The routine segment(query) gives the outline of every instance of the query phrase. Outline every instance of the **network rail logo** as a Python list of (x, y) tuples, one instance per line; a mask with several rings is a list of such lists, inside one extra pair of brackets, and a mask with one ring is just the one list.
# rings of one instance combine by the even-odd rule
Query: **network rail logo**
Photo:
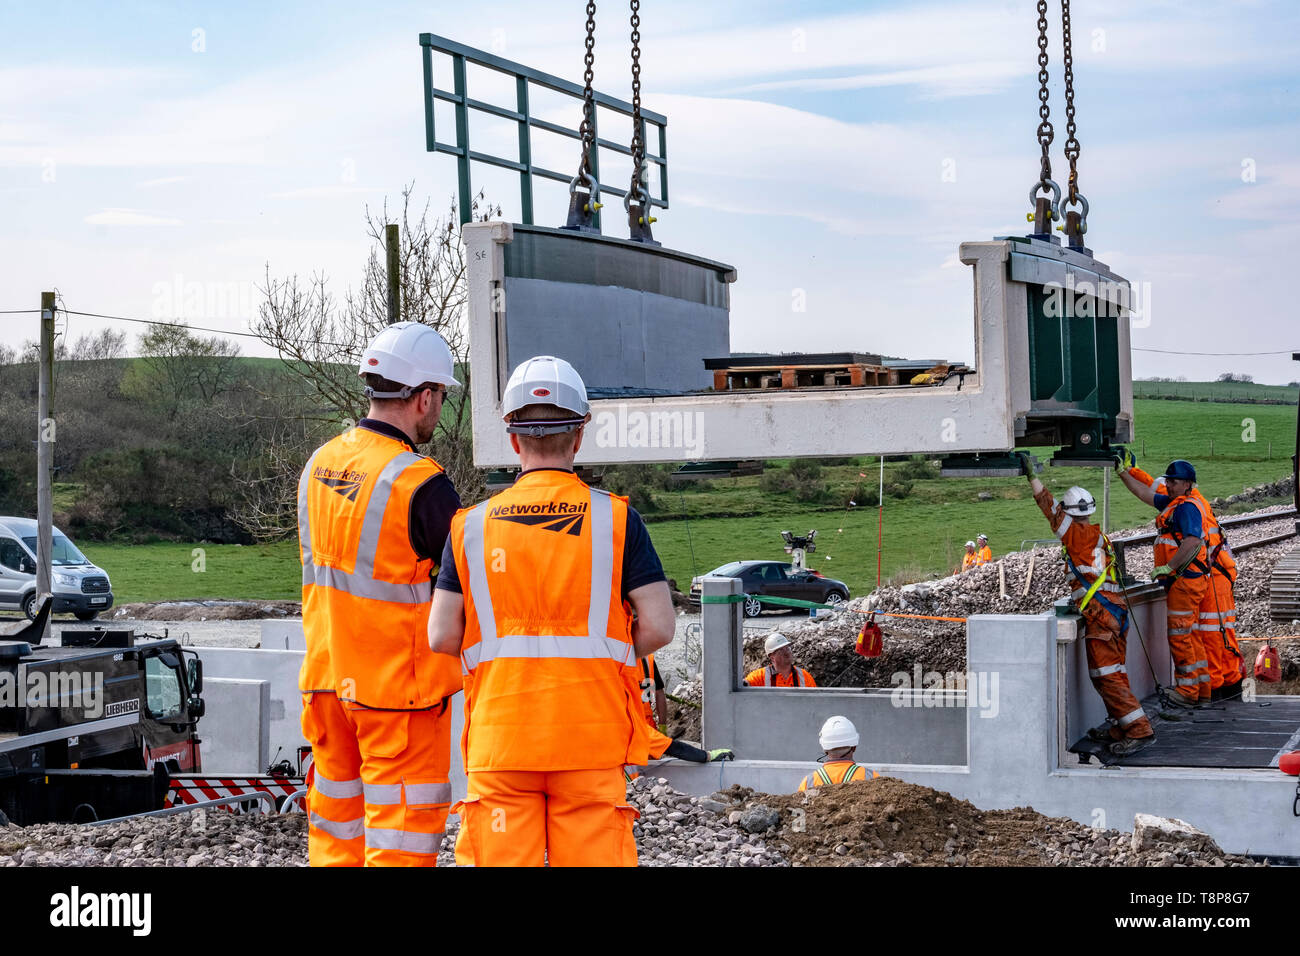
[(499, 505), (490, 509), (487, 516), (492, 519), (508, 521), (534, 527), (549, 531), (577, 536), (581, 535), (584, 519), (589, 505), (585, 502), (574, 504), (559, 502), (549, 502), (544, 504), (526, 505)]
[(323, 466), (316, 466), (313, 470), (313, 477), (329, 488), (349, 501), (355, 501), (360, 489), (367, 478), (368, 474), (349, 469), (330, 469)]

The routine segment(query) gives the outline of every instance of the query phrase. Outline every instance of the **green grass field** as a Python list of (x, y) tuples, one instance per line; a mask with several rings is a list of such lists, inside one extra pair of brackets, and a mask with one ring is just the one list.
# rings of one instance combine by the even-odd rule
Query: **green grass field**
[(77, 542), (87, 557), (110, 574), (116, 604), (189, 598), (227, 598), (296, 600), (301, 598), (301, 571), (296, 540), (248, 546), (183, 543), (156, 543), (139, 545)]
[[(758, 490), (760, 477), (713, 480), (705, 489), (686, 482), (679, 490), (655, 491), (657, 510), (646, 514), (652, 538), (667, 571), (684, 590), (691, 576), (738, 558), (784, 558), (779, 531), (818, 529), (818, 549), (809, 562), (823, 573), (846, 581), (855, 595), (866, 593), (876, 583), (877, 508), (843, 508), (859, 484), (875, 488), (879, 460), (863, 458), (822, 468), (837, 503), (813, 507)], [(1025, 479), (916, 479), (907, 499), (885, 498), (883, 575), (912, 579), (945, 573), (960, 561), (963, 541), (987, 532), (995, 555), (1018, 549), (1025, 540), (1046, 538), (1051, 532), (1032, 502)], [(1296, 424), (1295, 407), (1144, 400), (1135, 406), (1138, 463), (1158, 474), (1172, 458), (1186, 457), (1197, 466), (1202, 490), (1209, 497), (1224, 496), (1289, 474)], [(263, 546), (197, 545), (186, 543), (126, 545), (79, 542), (89, 557), (111, 573), (117, 603), (196, 597), (295, 599), (300, 595), (296, 541)], [(1112, 527), (1132, 526), (1151, 519), (1155, 514), (1112, 481)], [(1058, 497), (1071, 484), (1082, 484), (1100, 496), (1102, 475), (1095, 469), (1048, 469), (1040, 476)], [(204, 547), (203, 571), (195, 570), (194, 547)], [(886, 464), (887, 482), (903, 464)], [(978, 501), (980, 491), (992, 492), (993, 500)]]
[(1235, 402), (1280, 402), (1294, 405), (1297, 399), (1297, 387), (1289, 385), (1267, 385), (1251, 383), (1223, 382), (1173, 382), (1133, 381), (1134, 399), (1186, 399), (1196, 401)]
[[(647, 515), (651, 536), (667, 571), (683, 589), (693, 575), (738, 558), (784, 558), (779, 531), (818, 529), (818, 548), (809, 563), (822, 573), (846, 581), (855, 595), (866, 593), (877, 583), (877, 508), (812, 507), (759, 491), (759, 477), (715, 480), (710, 489), (655, 492), (658, 509)], [(1023, 541), (1051, 536), (1023, 478), (916, 480), (907, 499), (885, 498), (882, 566), (886, 581), (893, 575), (909, 580), (942, 574), (959, 565), (963, 542), (985, 532), (996, 555), (1020, 548)], [(1296, 423), (1296, 407), (1146, 400), (1135, 402), (1135, 450), (1142, 468), (1159, 475), (1172, 458), (1186, 457), (1197, 466), (1201, 490), (1210, 498), (1236, 493), (1246, 487), (1278, 479), (1290, 473)], [(847, 501), (859, 483), (875, 488), (879, 459), (861, 458), (855, 463), (822, 468), (839, 502)], [(1134, 526), (1155, 517), (1153, 512), (1112, 480), (1112, 527)], [(1045, 468), (1041, 480), (1058, 496), (1073, 483), (1086, 486), (1100, 499), (1102, 476), (1098, 470)], [(902, 466), (887, 462), (886, 481)], [(993, 500), (979, 501), (980, 491), (992, 492)], [(1038, 450), (1040, 461), (1050, 457), (1051, 449)]]

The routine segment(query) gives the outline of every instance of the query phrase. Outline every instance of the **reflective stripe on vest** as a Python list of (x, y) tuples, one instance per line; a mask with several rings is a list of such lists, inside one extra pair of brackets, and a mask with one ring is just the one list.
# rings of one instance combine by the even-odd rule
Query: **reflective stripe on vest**
[(298, 517), (303, 566), (302, 584), (335, 589), (356, 597), (403, 604), (422, 604), (431, 602), (433, 585), (427, 579), (413, 584), (375, 580), (374, 569), (384, 517), (395, 481), (408, 466), (423, 460), (423, 456), (410, 452), (401, 452), (389, 461), (379, 474), (366, 506), (353, 571), (349, 573), (337, 567), (316, 565), (311, 547), (308, 487), (319, 448), (309, 461), (300, 479), (298, 503)]
[(592, 547), (590, 596), (586, 635), (497, 635), (496, 620), (487, 579), (487, 568), (484, 544), (489, 499), (474, 507), (464, 519), (464, 548), (469, 574), (469, 590), (478, 616), (480, 640), (462, 651), (462, 667), (469, 674), (482, 663), (501, 658), (609, 659), (627, 667), (636, 664), (633, 643), (606, 636), (610, 608), (611, 582), (613, 574), (613, 520), (611, 499), (599, 490), (591, 489), (589, 513)]

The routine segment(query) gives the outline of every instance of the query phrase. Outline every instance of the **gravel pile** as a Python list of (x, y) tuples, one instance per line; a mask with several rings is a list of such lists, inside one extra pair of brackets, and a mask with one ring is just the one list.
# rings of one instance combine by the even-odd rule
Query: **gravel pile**
[(766, 811), (779, 815), (779, 823), (765, 838), (795, 866), (1261, 866), (1247, 857), (1226, 854), (1207, 836), (1189, 828), (1185, 835), (1149, 826), (1135, 836), (1112, 829), (1094, 829), (1065, 818), (1050, 818), (1028, 808), (983, 811), (944, 792), (885, 777), (869, 781), (815, 789), (805, 794), (773, 796), (736, 786), (713, 797), (736, 808), (759, 803)]
[(190, 812), (164, 817), (140, 818), (99, 826), (72, 824), (39, 824), (21, 828), (11, 824), (0, 832), (0, 867), (25, 866), (306, 866), (306, 817), (300, 813), (279, 815), (241, 814), (200, 808)]
[(642, 815), (634, 827), (641, 866), (787, 866), (783, 856), (768, 845), (764, 835), (774, 833), (779, 820), (777, 813), (752, 801), (749, 806), (718, 797), (698, 798), (675, 791), (664, 779), (642, 775), (628, 787), (628, 800)]

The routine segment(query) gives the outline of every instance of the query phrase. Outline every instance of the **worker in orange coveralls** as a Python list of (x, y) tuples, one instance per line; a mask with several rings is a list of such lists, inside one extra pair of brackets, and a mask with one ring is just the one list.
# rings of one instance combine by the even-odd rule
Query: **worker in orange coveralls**
[(1083, 616), (1085, 648), (1090, 677), (1105, 705), (1110, 721), (1088, 732), (1093, 739), (1108, 741), (1110, 751), (1118, 757), (1136, 753), (1155, 741), (1155, 733), (1141, 705), (1130, 688), (1126, 665), (1128, 617), (1127, 603), (1114, 566), (1113, 550), (1108, 539), (1088, 517), (1097, 510), (1094, 498), (1083, 487), (1071, 487), (1059, 503), (1034, 475), (1028, 456), (1020, 456), (1036, 501), (1062, 545), (1071, 579), (1071, 605)]
[[(1201, 511), (1207, 552), (1213, 572), (1210, 585), (1200, 607), (1196, 627), (1200, 634), (1209, 665), (1212, 702), (1240, 697), (1243, 661), (1236, 632), (1236, 609), (1233, 588), (1238, 574), (1235, 558), (1209, 502), (1194, 486), (1187, 496)], [(1124, 450), (1118, 467), (1159, 494), (1169, 494), (1164, 479), (1155, 478), (1135, 465), (1131, 452)]]
[(650, 740), (639, 688), (639, 659), (670, 643), (676, 622), (666, 578), (640, 516), (621, 497), (587, 486), (572, 470), (591, 413), (583, 381), (568, 361), (539, 355), (513, 370), (503, 394), (503, 418), (523, 470), (512, 487), (454, 517), (428, 623), (429, 645), (435, 652), (460, 657), (464, 675), (465, 727), (462, 745), (468, 795), (455, 809), (462, 819), (456, 860), (487, 866), (636, 866), (635, 809), (627, 804), (623, 766), (646, 764)]
[(1121, 480), (1136, 497), (1161, 511), (1156, 520), (1158, 535), (1155, 542), (1153, 578), (1167, 589), (1167, 636), (1175, 667), (1175, 688), (1182, 703), (1193, 707), (1212, 700), (1212, 682), (1208, 657), (1198, 625), (1200, 610), (1210, 592), (1211, 579), (1202, 511), (1189, 496), (1195, 482), (1195, 469), (1183, 459), (1170, 464), (1162, 478), (1168, 493), (1163, 495), (1125, 469), (1118, 472)]

